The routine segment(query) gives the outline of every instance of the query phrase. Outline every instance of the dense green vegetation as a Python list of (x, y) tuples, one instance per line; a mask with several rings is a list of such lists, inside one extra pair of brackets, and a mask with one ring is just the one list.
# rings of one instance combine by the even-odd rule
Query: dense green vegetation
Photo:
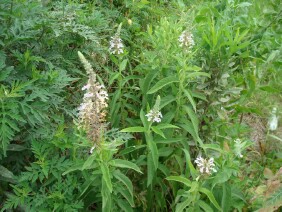
[(280, 0), (219, 0), (215, 1), (201, 0), (94, 0), (90, 1), (20, 0), (1, 0), (0, 7), (0, 211), (189, 211), (193, 212), (202, 211), (275, 211), (282, 206), (282, 124), (279, 118), (282, 112), (282, 4)]

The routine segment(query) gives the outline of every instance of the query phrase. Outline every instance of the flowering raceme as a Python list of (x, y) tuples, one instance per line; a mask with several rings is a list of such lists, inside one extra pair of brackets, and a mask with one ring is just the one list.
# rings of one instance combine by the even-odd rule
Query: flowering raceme
[(185, 47), (189, 49), (189, 50), (192, 49), (195, 44), (194, 42), (193, 35), (193, 34), (186, 30), (184, 31), (183, 31), (181, 35), (179, 37), (180, 47)]
[(215, 167), (214, 160), (213, 158), (208, 159), (210, 160), (205, 159), (200, 156), (196, 158), (195, 162), (197, 165), (200, 171), (200, 173), (204, 174), (208, 174), (209, 175), (213, 172), (217, 172), (217, 170), (213, 167)]
[(153, 109), (150, 110), (148, 114), (144, 115), (146, 116), (148, 121), (151, 122), (157, 122), (157, 123), (161, 122), (162, 117), (163, 117), (160, 111), (160, 103), (161, 99), (160, 96), (157, 96), (157, 98), (154, 106)]
[(118, 54), (118, 55), (122, 53), (123, 53), (123, 48), (124, 46), (120, 37), (118, 33), (116, 33), (115, 36), (111, 37), (109, 50), (111, 54)]
[(95, 143), (99, 142), (101, 138), (101, 135), (104, 130), (105, 126), (106, 110), (108, 106), (107, 102), (108, 98), (108, 94), (103, 85), (96, 81), (96, 75), (93, 70), (89, 62), (85, 58), (81, 52), (78, 52), (79, 59), (80, 59), (89, 77), (88, 81), (86, 85), (81, 88), (85, 93), (83, 99), (83, 101), (78, 108), (79, 127), (83, 128), (87, 133), (88, 138)]

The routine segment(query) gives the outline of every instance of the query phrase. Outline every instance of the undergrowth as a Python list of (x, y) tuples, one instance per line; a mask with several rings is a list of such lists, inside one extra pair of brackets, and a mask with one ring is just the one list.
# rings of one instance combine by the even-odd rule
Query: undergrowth
[(281, 48), (282, 5), (279, 0), (261, 1), (252, 0), (192, 1), (174, 0), (170, 1), (124, 0), (102, 1), (3, 0), (0, 4), (0, 148), (0, 211), (209, 211), (276, 211), (282, 206), (282, 161), (281, 146), (282, 138), (281, 118), (282, 61)]

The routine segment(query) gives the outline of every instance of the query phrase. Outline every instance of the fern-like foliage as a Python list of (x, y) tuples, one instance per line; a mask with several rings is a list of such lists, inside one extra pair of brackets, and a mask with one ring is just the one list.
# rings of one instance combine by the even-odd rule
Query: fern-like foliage
[(12, 140), (16, 133), (20, 131), (20, 127), (21, 123), (25, 123), (26, 122), (22, 116), (19, 111), (19, 106), (18, 101), (17, 99), (23, 96), (25, 91), (27, 87), (31, 82), (21, 83), (16, 81), (12, 84), (10, 88), (6, 86), (2, 85), (0, 88), (0, 103), (1, 101), (0, 112), (1, 119), (0, 128), (0, 132), (1, 152), (6, 156), (7, 147), (11, 140)]
[(270, 198), (266, 201), (266, 205), (269, 206), (278, 206), (278, 207), (282, 206), (282, 186), (280, 186), (278, 190), (270, 196)]
[(31, 148), (36, 160), (28, 166), (25, 171), (17, 179), (19, 183), (13, 187), (14, 195), (8, 195), (8, 199), (5, 203), (4, 208), (1, 210), (16, 208), (21, 208), (27, 211), (57, 210), (60, 211), (77, 211), (83, 207), (83, 203), (78, 197), (79, 192), (78, 192), (77, 188), (81, 187), (81, 183), (75, 175), (62, 176), (62, 173), (68, 169), (73, 164), (70, 160), (64, 156), (60, 156), (61, 151), (52, 144), (47, 141), (41, 142), (43, 143), (33, 140)]

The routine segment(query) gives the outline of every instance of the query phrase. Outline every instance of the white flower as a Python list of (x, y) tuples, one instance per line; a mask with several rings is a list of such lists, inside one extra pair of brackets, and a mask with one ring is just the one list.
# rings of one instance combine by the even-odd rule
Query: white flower
[(81, 103), (79, 107), (78, 108), (79, 111), (82, 111), (86, 109), (88, 105), (88, 103)]
[(200, 156), (196, 158), (195, 162), (197, 165), (200, 171), (200, 173), (204, 174), (208, 174), (209, 175), (213, 172), (217, 172), (217, 170), (213, 167), (215, 167), (214, 160), (213, 158), (208, 159), (210, 160), (205, 159)]
[(193, 33), (192, 35), (189, 31), (183, 31), (178, 40), (179, 40), (181, 48), (182, 47), (188, 47), (190, 49), (195, 45), (193, 37)]
[(90, 84), (86, 84), (86, 85), (82, 87), (82, 90), (88, 90), (90, 88)]
[(274, 131), (277, 129), (278, 125), (278, 118), (276, 114), (277, 112), (277, 108), (274, 107), (272, 110), (272, 111), (268, 124), (269, 126), (269, 130)]
[(92, 154), (95, 148), (95, 146), (92, 146), (89, 152), (89, 154)]
[(148, 121), (156, 122), (160, 123), (158, 122), (161, 122), (162, 115), (160, 111), (152, 110), (150, 110), (148, 114), (144, 115), (148, 118)]
[(93, 96), (93, 93), (85, 93), (84, 96), (84, 98), (89, 98)]
[(124, 46), (121, 39), (117, 33), (115, 36), (111, 37), (109, 50), (111, 54), (119, 54), (123, 53), (123, 48)]

